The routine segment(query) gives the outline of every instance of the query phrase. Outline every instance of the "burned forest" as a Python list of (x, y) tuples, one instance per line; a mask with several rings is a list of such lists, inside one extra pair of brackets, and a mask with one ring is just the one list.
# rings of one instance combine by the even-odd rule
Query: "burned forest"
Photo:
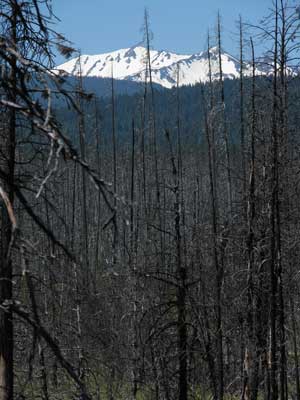
[[(111, 77), (88, 82), (83, 73), (84, 57), (67, 38), (56, 32), (55, 8), (50, 0), (0, 0), (0, 395), (0, 400), (174, 400), (300, 400), (300, 77), (300, 16), (297, 1), (271, 0), (269, 16), (261, 16), (260, 26), (238, 19), (235, 40), (239, 76), (230, 77), (224, 71), (222, 14), (216, 15), (216, 22), (209, 32), (204, 50), (207, 80), (191, 85), (181, 84), (183, 74), (179, 61), (170, 88), (159, 87), (152, 57), (150, 18), (146, 10), (143, 25), (144, 76), (140, 83), (131, 82), (128, 94), (115, 77), (116, 65), (110, 62)], [(71, 77), (56, 70), (56, 54), (67, 59), (77, 55), (77, 73)]]

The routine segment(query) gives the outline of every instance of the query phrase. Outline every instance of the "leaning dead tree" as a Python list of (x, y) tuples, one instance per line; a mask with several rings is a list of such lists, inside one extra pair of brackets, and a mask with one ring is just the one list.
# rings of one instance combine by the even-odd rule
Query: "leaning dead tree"
[[(27, 155), (22, 153), (21, 137), (29, 137), (31, 142), (38, 141), (48, 149), (48, 160), (44, 176), (39, 176), (38, 183), (34, 185), (37, 199), (43, 195), (46, 185), (56, 173), (61, 159), (69, 159), (79, 165), (85, 175), (88, 176), (102, 196), (111, 213), (114, 214), (114, 208), (110, 201), (114, 196), (110, 188), (86, 162), (84, 154), (80, 154), (61, 130), (53, 115), (52, 104), (53, 96), (62, 95), (69, 104), (76, 109), (76, 105), (72, 97), (62, 87), (63, 80), (52, 72), (52, 46), (56, 45), (62, 54), (69, 55), (73, 50), (62, 36), (55, 33), (49, 26), (53, 16), (50, 3), (46, 0), (22, 2), (17, 0), (2, 0), (0, 4), (1, 31), (0, 36), (0, 55), (1, 77), (0, 89), (1, 121), (0, 162), (1, 220), (0, 293), (0, 400), (13, 400), (14, 380), (14, 314), (25, 321), (34, 329), (35, 334), (45, 341), (61, 365), (75, 382), (84, 398), (88, 398), (86, 387), (71, 365), (64, 357), (55, 341), (43, 326), (38, 316), (37, 309), (26, 310), (14, 300), (13, 287), (14, 262), (13, 247), (19, 248), (23, 240), (22, 233), (14, 212), (14, 203), (18, 202), (32, 221), (73, 263), (77, 262), (66, 244), (59, 239), (57, 233), (51, 229), (31, 205), (24, 190), (24, 184), (15, 178), (16, 162)], [(28, 287), (31, 298), (35, 299), (32, 287)]]

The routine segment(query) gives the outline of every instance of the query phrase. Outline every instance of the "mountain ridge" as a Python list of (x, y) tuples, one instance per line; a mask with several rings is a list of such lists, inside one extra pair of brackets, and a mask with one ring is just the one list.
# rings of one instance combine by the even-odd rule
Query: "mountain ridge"
[[(143, 46), (139, 44), (129, 48), (121, 49), (108, 53), (104, 53), (96, 55), (83, 55), (74, 58), (56, 67), (54, 71), (58, 73), (76, 76), (80, 74), (84, 77), (112, 78), (112, 75), (115, 79), (139, 82), (144, 82), (147, 75), (149, 81), (149, 72), (147, 66), (147, 49)], [(179, 86), (188, 85), (194, 85), (201, 82), (206, 83), (209, 79), (209, 63), (208, 50), (193, 54), (180, 54), (164, 50), (150, 50), (152, 82), (167, 88), (175, 87), (178, 81)], [(221, 54), (223, 75), (224, 79), (232, 79), (240, 77), (240, 62), (222, 49)], [(210, 55), (212, 78), (214, 80), (219, 79), (219, 56), (217, 47), (212, 47), (209, 51)], [(243, 72), (246, 77), (252, 75), (252, 66), (248, 63), (244, 63), (243, 68)], [(268, 72), (262, 69), (257, 69), (257, 75), (266, 75)]]

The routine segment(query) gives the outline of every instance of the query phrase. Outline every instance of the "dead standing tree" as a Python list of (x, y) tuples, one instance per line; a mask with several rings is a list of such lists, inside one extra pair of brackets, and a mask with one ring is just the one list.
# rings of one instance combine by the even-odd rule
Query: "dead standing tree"
[[(13, 318), (12, 311), (5, 312), (0, 309), (0, 400), (9, 400), (13, 398), (14, 379), (13, 368), (13, 351), (14, 347), (13, 338)], [(0, 151), (1, 157), (0, 163), (1, 167), (8, 178), (8, 182), (0, 180), (4, 196), (7, 194), (10, 205), (13, 206), (14, 196), (14, 192), (13, 188), (14, 180), (15, 158), (16, 124), (16, 111), (10, 108), (9, 112), (8, 123), (3, 125), (1, 131)], [(12, 301), (12, 275), (13, 277), (12, 262), (10, 252), (10, 245), (12, 237), (12, 222), (9, 216), (7, 205), (2, 194), (1, 217), (0, 222), (1, 226), (0, 271), (0, 304), (6, 301)], [(14, 52), (16, 51), (17, 39), (18, 10), (15, 3), (9, 4), (2, 4), (1, 11), (7, 10), (10, 15), (9, 21), (4, 21), (7, 29), (7, 42)], [(11, 85), (8, 95), (8, 102), (16, 103), (17, 93), (16, 87), (17, 73), (17, 58), (12, 55), (9, 68), (2, 64), (2, 68), (7, 71)]]

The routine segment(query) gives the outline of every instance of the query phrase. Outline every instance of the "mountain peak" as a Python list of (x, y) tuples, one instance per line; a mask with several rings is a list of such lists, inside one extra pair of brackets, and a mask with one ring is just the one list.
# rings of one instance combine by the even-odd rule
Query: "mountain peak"
[[(141, 42), (129, 48), (117, 50), (110, 53), (106, 53), (97, 55), (81, 55), (79, 67), (79, 59), (75, 58), (57, 67), (54, 71), (62, 71), (70, 75), (77, 75), (81, 72), (83, 76), (90, 77), (100, 77), (107, 78), (111, 77), (112, 65), (115, 79), (128, 80), (139, 82), (144, 81), (146, 75), (147, 65), (147, 50)], [(150, 52), (152, 75), (153, 82), (165, 87), (170, 88), (176, 85), (179, 67), (179, 85), (193, 85), (199, 82), (207, 82), (209, 78), (209, 71), (208, 52), (206, 51), (200, 53), (185, 55), (179, 54), (164, 50), (157, 51), (151, 49)], [(238, 60), (231, 56), (221, 49), (223, 70), (223, 74), (224, 78), (238, 78), (240, 66)], [(218, 46), (210, 47), (211, 70), (213, 79), (218, 79), (219, 75)], [(245, 75), (250, 75), (251, 67), (246, 65), (244, 69)]]
[[(210, 54), (218, 54), (219, 52), (219, 47), (217, 46), (213, 46), (212, 48), (211, 46), (209, 50)], [(221, 51), (222, 53), (222, 48)]]

